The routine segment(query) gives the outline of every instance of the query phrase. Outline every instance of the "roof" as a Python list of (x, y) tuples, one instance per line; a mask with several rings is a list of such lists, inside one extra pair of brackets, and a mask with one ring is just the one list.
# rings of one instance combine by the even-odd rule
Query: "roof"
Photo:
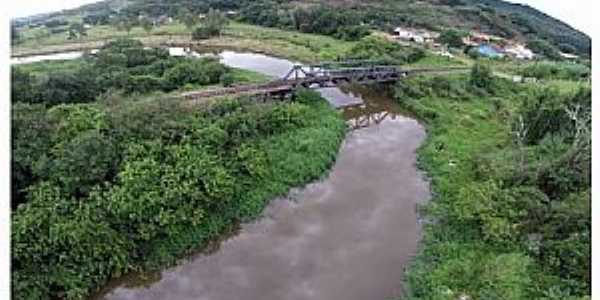
[(572, 54), (561, 52), (560, 55), (565, 58), (570, 59), (574, 59), (579, 58), (579, 56), (574, 54)]
[(483, 44), (478, 47), (478, 52), (482, 55), (489, 57), (504, 57), (504, 55), (501, 50), (488, 44)]

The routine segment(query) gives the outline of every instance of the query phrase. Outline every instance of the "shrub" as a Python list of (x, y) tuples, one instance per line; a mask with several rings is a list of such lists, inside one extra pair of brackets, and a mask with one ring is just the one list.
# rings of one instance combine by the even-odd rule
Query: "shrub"
[(24, 71), (20, 67), (11, 66), (11, 103), (20, 102), (31, 103), (35, 101), (34, 98), (35, 95), (33, 89), (33, 78), (29, 73)]
[(47, 112), (47, 117), (53, 126), (53, 128), (51, 136), (53, 145), (61, 145), (70, 141), (75, 138), (81, 133), (90, 130), (94, 130), (98, 131), (108, 129), (108, 124), (106, 120), (106, 113), (98, 107), (91, 104), (82, 104), (70, 105), (65, 104), (52, 107)]
[(85, 67), (75, 71), (58, 71), (50, 73), (47, 80), (41, 84), (39, 88), (40, 92), (40, 98), (35, 100), (52, 105), (63, 103), (73, 103), (90, 102), (94, 101), (96, 97), (103, 89), (103, 87), (98, 86), (96, 80), (96, 72), (90, 68)]
[(11, 174), (12, 180), (11, 184), (12, 192), (11, 202), (13, 208), (25, 201), (24, 197), (25, 193), (24, 189), (36, 182), (38, 178), (33, 174), (37, 164), (44, 159), (50, 147), (50, 137), (51, 125), (46, 115), (46, 108), (42, 105), (35, 105), (19, 103), (12, 105), (11, 116), (12, 116), (11, 131), (11, 145), (12, 149), (11, 158)]
[(165, 89), (172, 90), (189, 83), (204, 85), (208, 84), (210, 80), (209, 76), (205, 72), (200, 64), (190, 61), (186, 61), (181, 63), (170, 69), (166, 71), (163, 77), (165, 84)]
[(90, 288), (104, 282), (112, 276), (120, 274), (129, 269), (128, 260), (128, 251), (132, 243), (125, 239), (107, 224), (104, 217), (93, 203), (80, 204), (67, 196), (58, 188), (47, 183), (42, 183), (30, 189), (28, 202), (17, 209), (12, 217), (11, 236), (11, 244), (13, 275), (12, 288), (13, 296), (22, 299), (50, 299), (55, 298), (80, 299), (92, 292)]
[(219, 35), (220, 31), (204, 26), (198, 26), (200, 27), (196, 27), (192, 33), (192, 39), (195, 40), (201, 40), (208, 39), (215, 36)]
[(129, 76), (126, 82), (123, 87), (124, 92), (128, 94), (137, 93), (141, 93), (141, 94), (153, 91), (162, 89), (163, 85), (162, 79), (149, 75), (141, 75), (137, 76)]
[(222, 75), (226, 74), (230, 70), (226, 66), (222, 64), (216, 59), (205, 58), (200, 60), (195, 65), (203, 69), (204, 73), (208, 76), (209, 84), (215, 84), (219, 82)]
[(464, 45), (462, 39), (466, 34), (463, 32), (457, 30), (451, 29), (442, 32), (439, 37), (439, 42), (440, 42), (449, 46), (450, 47), (459, 48), (463, 46)]
[(75, 138), (56, 148), (51, 152), (55, 159), (50, 162), (49, 171), (51, 173), (45, 176), (48, 180), (56, 179), (62, 190), (66, 193), (80, 197), (88, 194), (94, 186), (111, 179), (112, 175), (116, 173), (119, 162), (119, 157), (116, 146), (111, 137), (107, 137), (96, 131), (88, 131), (78, 134)]
[(225, 73), (220, 76), (220, 81), (223, 86), (228, 87), (232, 86), (234, 84), (235, 80), (234, 76), (230, 73)]
[(485, 90), (490, 90), (493, 81), (491, 68), (483, 64), (477, 63), (472, 67), (470, 79), (470, 84), (474, 87)]

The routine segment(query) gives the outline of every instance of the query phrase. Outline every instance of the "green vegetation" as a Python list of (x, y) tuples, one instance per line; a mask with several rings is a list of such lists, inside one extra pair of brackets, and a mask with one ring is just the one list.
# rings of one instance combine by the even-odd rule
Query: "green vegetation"
[(87, 30), (84, 25), (83, 23), (73, 23), (69, 26), (68, 33), (68, 39), (75, 39), (79, 38), (84, 37), (87, 35)]
[(529, 65), (521, 70), (521, 75), (528, 77), (533, 77), (541, 79), (551, 79), (574, 80), (583, 80), (591, 77), (591, 69), (587, 66), (581, 64), (571, 63), (564, 63), (552, 62), (546, 61), (548, 62), (541, 62)]
[(345, 131), (345, 126), (339, 115), (314, 92), (300, 91), (295, 103), (252, 104), (243, 100), (223, 100), (203, 108), (178, 105), (169, 100), (140, 103), (126, 101), (122, 104), (63, 104), (47, 109), (41, 105), (18, 103), (13, 106), (13, 176), (24, 196), (12, 214), (12, 287), (14, 299), (82, 298), (98, 288), (109, 279), (129, 271), (157, 267), (173, 262), (183, 254), (198, 249), (238, 222), (257, 217), (270, 199), (287, 192), (290, 187), (301, 185), (321, 176), (333, 162)]
[(408, 273), (410, 292), (415, 299), (583, 299), (590, 294), (590, 205), (591, 197), (590, 184), (591, 98), (589, 86), (573, 90), (559, 90), (546, 86), (515, 85), (503, 79), (491, 77), (489, 68), (475, 65), (470, 76), (434, 77), (411, 78), (399, 84), (396, 90), (397, 101), (427, 124), (428, 139), (419, 152), (419, 162), (431, 179), (435, 198), (421, 210), (431, 222), (427, 225), (422, 249)]
[(139, 93), (143, 94), (155, 91), (169, 92), (185, 86), (192, 86), (199, 87), (218, 84), (224, 75), (233, 71), (212, 58), (192, 59), (171, 57), (166, 49), (144, 49), (141, 42), (133, 40), (117, 40), (106, 45), (95, 55), (89, 55), (83, 59), (73, 62), (60, 62), (35, 64), (31, 66), (17, 66), (12, 68), (12, 102), (44, 103), (50, 105), (62, 103), (90, 102), (95, 101), (97, 97), (111, 90), (117, 90), (128, 94)]
[(344, 40), (353, 41), (357, 40), (369, 34), (368, 28), (361, 24), (361, 19), (358, 13), (324, 5), (306, 8), (298, 7), (294, 8), (290, 13), (285, 13), (285, 10), (276, 1), (252, 1), (250, 5), (244, 6), (241, 12), (241, 20), (250, 23), (270, 27), (277, 27), (287, 29), (294, 29), (306, 33), (314, 33), (333, 36)]
[(209, 9), (209, 10), (202, 22), (201, 26), (197, 27), (192, 34), (192, 39), (196, 40), (207, 39), (211, 37), (218, 36), (220, 35), (224, 28), (228, 25), (229, 21), (225, 16), (225, 14), (217, 10)]
[[(232, 22), (224, 28), (220, 36), (196, 42), (199, 48), (207, 47), (211, 48), (223, 48), (258, 51), (305, 62), (315, 62), (321, 60), (329, 60), (334, 59), (354, 45), (354, 42), (341, 41), (331, 37), (293, 32)], [(62, 34), (54, 34), (41, 37), (24, 39), (18, 46), (13, 47), (13, 54), (56, 52), (85, 49), (101, 48), (106, 40), (125, 38), (135, 39), (147, 46), (158, 46), (164, 42), (183, 43), (187, 44), (191, 42), (191, 33), (180, 22), (156, 27), (151, 32), (147, 32), (137, 27), (133, 28), (129, 35), (108, 25), (94, 26), (87, 31), (88, 35), (75, 41), (69, 40)]]
[(556, 60), (561, 60), (562, 58), (559, 51), (557, 47), (554, 46), (547, 41), (542, 39), (534, 39), (527, 44), (528, 48), (529, 48), (536, 53), (545, 57), (549, 59)]
[[(345, 130), (339, 116), (313, 92), (299, 92), (296, 103), (252, 104), (244, 99), (231, 99), (198, 108), (168, 100), (168, 93), (210, 86), (265, 81), (265, 76), (225, 67), (213, 59), (172, 58), (164, 49), (144, 49), (143, 45), (196, 40), (197, 47), (247, 49), (307, 62), (343, 58), (372, 59), (413, 66), (472, 65), (468, 58), (447, 59), (416, 48), (402, 46), (370, 32), (400, 26), (414, 26), (443, 31), (448, 44), (458, 43), (458, 33), (447, 29), (479, 27), (490, 33), (527, 39), (530, 46), (549, 58), (557, 58), (557, 47), (586, 56), (590, 38), (530, 10), (493, 0), (395, 1), (336, 1), (327, 4), (322, 1), (172, 1), (164, 5), (146, 5), (149, 0), (136, 0), (116, 10), (113, 3), (86, 6), (95, 13), (80, 17), (46, 19), (46, 27), (12, 28), (16, 52), (103, 47), (97, 55), (71, 61), (35, 63), (12, 68), (12, 239), (13, 295), (18, 299), (81, 298), (124, 272), (159, 267), (205, 245), (236, 224), (257, 216), (270, 198), (322, 175), (332, 163)], [(420, 164), (432, 179), (435, 198), (422, 210), (432, 223), (427, 225), (422, 249), (408, 274), (413, 299), (581, 299), (590, 294), (590, 96), (589, 65), (543, 62), (518, 66), (503, 60), (482, 60), (492, 66), (475, 64), (470, 75), (407, 78), (396, 86), (397, 101), (428, 125), (428, 140), (419, 152)], [(198, 13), (211, 13), (210, 8), (239, 11), (236, 19), (275, 28), (228, 22), (219, 12), (203, 22), (195, 19)], [(497, 71), (545, 79), (541, 85), (518, 85), (496, 77)], [(150, 27), (149, 19), (163, 14), (181, 19), (171, 24)], [(83, 20), (97, 25), (89, 29), (79, 27)]]
[(451, 29), (443, 31), (440, 35), (439, 40), (439, 41), (444, 44), (448, 45), (450, 47), (459, 48), (463, 46), (464, 44), (462, 39), (467, 35), (463, 32), (457, 30)]
[[(195, 26), (200, 22), (198, 15), (210, 13), (210, 9), (236, 12), (229, 19), (265, 26), (301, 32), (322, 34), (345, 40), (355, 41), (367, 36), (370, 30), (388, 31), (397, 26), (419, 27), (444, 32), (457, 30), (464, 32), (478, 27), (484, 32), (509, 38), (524, 39), (537, 53), (542, 53), (551, 59), (559, 59), (558, 49), (585, 57), (590, 57), (591, 42), (589, 37), (565, 24), (528, 7), (496, 0), (466, 0), (448, 1), (432, 0), (418, 1), (414, 0), (404, 1), (379, 0), (366, 3), (357, 0), (341, 1), (291, 1), (253, 0), (233, 1), (229, 0), (191, 1), (176, 0), (158, 4), (151, 0), (133, 0), (124, 4), (117, 1), (109, 1), (103, 4), (91, 5), (53, 16), (50, 20), (58, 25), (51, 27), (41, 27), (44, 21), (29, 21), (29, 27), (24, 26), (27, 22), (14, 22), (15, 26), (19, 26), (19, 46), (13, 48), (13, 54), (39, 51), (39, 45), (57, 45), (65, 42), (69, 24), (79, 22), (96, 25), (88, 31), (88, 37), (80, 37), (77, 41), (89, 44), (107, 39), (127, 36), (139, 38), (153, 36), (144, 43), (156, 43), (183, 39), (189, 41)], [(205, 26), (200, 26), (196, 31), (197, 39), (210, 36)], [(177, 22), (171, 23), (159, 20), (165, 16), (174, 18)], [(150, 31), (148, 22), (151, 18), (158, 25)]]
[(359, 59), (378, 60), (386, 63), (397, 64), (411, 63), (416, 62), (425, 57), (425, 51), (419, 48), (413, 47), (407, 47), (378, 36), (372, 35), (362, 39), (351, 48), (349, 49), (344, 58), (351, 59)]

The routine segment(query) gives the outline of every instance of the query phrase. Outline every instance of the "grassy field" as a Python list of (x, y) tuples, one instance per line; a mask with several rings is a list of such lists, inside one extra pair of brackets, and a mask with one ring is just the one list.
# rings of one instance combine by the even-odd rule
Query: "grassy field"
[(25, 64), (21, 64), (16, 67), (26, 72), (29, 72), (33, 75), (43, 75), (49, 72), (68, 70), (80, 67), (83, 59), (74, 59), (70, 60), (65, 60), (43, 61)]
[(166, 43), (171, 44), (193, 44), (199, 47), (220, 47), (256, 51), (306, 62), (334, 59), (352, 47), (354, 43), (341, 41), (330, 37), (286, 31), (232, 22), (220, 37), (202, 41), (192, 41), (190, 31), (180, 23), (174, 23), (158, 27), (149, 32), (137, 27), (133, 28), (129, 34), (123, 31), (119, 31), (114, 27), (107, 25), (95, 26), (88, 30), (88, 36), (74, 40), (67, 40), (67, 33), (53, 34), (43, 34), (44, 29), (33, 29), (25, 31), (23, 42), (12, 48), (12, 56), (18, 56), (83, 49), (92, 49), (100, 47), (106, 42), (113, 39), (124, 37), (135, 38), (150, 46), (155, 46)]

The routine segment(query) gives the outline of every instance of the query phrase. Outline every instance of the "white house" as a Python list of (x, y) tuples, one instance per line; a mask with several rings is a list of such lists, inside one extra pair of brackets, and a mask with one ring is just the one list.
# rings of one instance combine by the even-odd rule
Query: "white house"
[(400, 40), (413, 42), (420, 43), (432, 43), (435, 38), (439, 36), (439, 34), (431, 32), (424, 30), (420, 30), (409, 28), (398, 27), (394, 29), (394, 36)]
[(534, 58), (535, 57), (535, 53), (531, 50), (520, 44), (515, 44), (517, 45), (513, 45), (505, 47), (504, 52), (509, 55), (518, 59), (524, 59), (529, 60)]
[(414, 34), (414, 33), (412, 30), (403, 28), (402, 27), (398, 27), (394, 29), (395, 36), (400, 39), (405, 40), (410, 40), (413, 38)]

